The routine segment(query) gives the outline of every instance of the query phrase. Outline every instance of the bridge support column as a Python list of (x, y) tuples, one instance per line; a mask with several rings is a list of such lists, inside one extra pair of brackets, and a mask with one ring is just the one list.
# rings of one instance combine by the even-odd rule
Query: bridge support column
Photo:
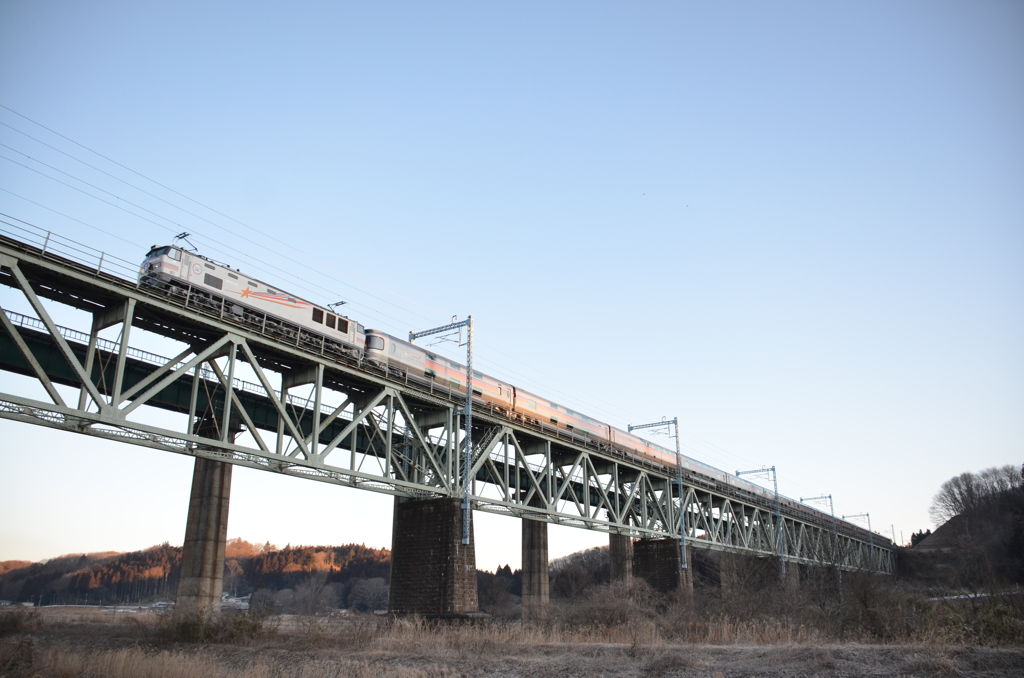
[[(633, 546), (634, 551), (633, 566), (635, 575), (645, 580), (655, 590), (662, 593), (692, 590), (692, 579), (689, 568), (681, 569), (680, 540), (671, 538), (652, 540), (637, 540)], [(692, 560), (688, 549), (688, 563)]]
[(548, 545), (548, 522), (539, 521), (522, 518), (522, 617), (524, 622), (543, 618), (549, 602)]
[(609, 549), (611, 576), (612, 581), (623, 580), (627, 582), (631, 581), (633, 574), (633, 541), (629, 535), (609, 533)]
[(444, 498), (416, 501), (396, 498), (394, 512), (389, 613), (397, 615), (413, 615), (454, 618), (475, 616), (479, 614), (475, 561), (475, 546), (471, 528), (469, 545), (462, 544), (462, 517), (461, 498)]
[(182, 556), (181, 573), (178, 591), (177, 608), (185, 611), (207, 613), (219, 610), (221, 601), (232, 470), (232, 465), (203, 458), (196, 458)]

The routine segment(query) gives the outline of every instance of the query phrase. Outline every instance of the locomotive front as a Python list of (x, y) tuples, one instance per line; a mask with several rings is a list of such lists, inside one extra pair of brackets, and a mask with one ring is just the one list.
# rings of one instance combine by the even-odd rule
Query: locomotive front
[(147, 254), (142, 264), (139, 274), (139, 283), (145, 283), (182, 277), (182, 250), (172, 246), (153, 246)]

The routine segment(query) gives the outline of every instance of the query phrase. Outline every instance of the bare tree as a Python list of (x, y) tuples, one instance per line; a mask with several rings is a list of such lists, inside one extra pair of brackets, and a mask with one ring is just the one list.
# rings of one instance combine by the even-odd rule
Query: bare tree
[(944, 482), (933, 499), (929, 512), (935, 524), (940, 525), (955, 516), (970, 512), (980, 508), (1002, 494), (1021, 487), (1024, 482), (1014, 466), (1008, 465), (986, 469), (977, 474), (963, 473)]
[(313, 571), (304, 583), (298, 585), (295, 590), (294, 602), (296, 610), (299, 614), (313, 616), (322, 612), (332, 605), (334, 601), (330, 600), (333, 590), (327, 586), (327, 573), (322, 571)]
[(1000, 467), (993, 467), (980, 472), (978, 477), (984, 493), (991, 495), (1008, 492), (1021, 487), (1024, 480), (1014, 465), (1007, 465)]
[(387, 609), (389, 592), (389, 587), (383, 578), (371, 578), (369, 579), (359, 579), (352, 584), (348, 597), (350, 606), (362, 611), (370, 611)]

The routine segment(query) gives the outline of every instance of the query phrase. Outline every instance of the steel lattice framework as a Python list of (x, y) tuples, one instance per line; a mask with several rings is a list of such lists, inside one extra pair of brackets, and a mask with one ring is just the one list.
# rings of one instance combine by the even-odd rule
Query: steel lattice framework
[[(237, 317), (199, 293), (170, 298), (133, 282), (138, 267), (47, 232), (34, 233), (28, 226), (0, 219), (0, 283), (21, 291), (37, 317), (1, 312), (0, 368), (33, 377), (49, 396), (49, 402), (0, 391), (0, 417), (101, 438), (410, 498), (461, 497), (468, 481), (473, 509), (644, 538), (677, 538), (682, 530), (690, 547), (778, 557), (780, 549), (788, 562), (871, 569), (890, 574), (895, 568), (891, 541), (843, 521), (835, 529), (831, 517), (810, 508), (785, 506), (776, 518), (772, 500), (698, 473), (684, 472), (680, 486), (675, 470), (639, 459), (604, 443), (551, 427), (531, 425), (486, 408), (472, 408), (472, 445), (465, 460), (462, 396), (365, 364), (356, 356), (327, 354), (315, 335), (274, 325), (268, 318)], [(132, 329), (146, 330), (181, 342), (186, 348), (170, 359), (134, 349), (129, 345)], [(93, 319), (89, 333), (58, 327), (46, 307), (54, 301), (89, 312)], [(188, 415), (180, 431), (147, 423), (143, 404)], [(119, 342), (99, 338), (101, 330), (120, 327)], [(78, 390), (77, 402), (66, 402), (57, 385)], [(254, 383), (235, 376), (244, 371), (255, 376)]]

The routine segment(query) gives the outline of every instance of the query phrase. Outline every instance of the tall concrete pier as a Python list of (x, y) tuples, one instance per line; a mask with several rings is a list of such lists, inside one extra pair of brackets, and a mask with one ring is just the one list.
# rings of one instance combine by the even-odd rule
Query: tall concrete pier
[(549, 602), (548, 523), (522, 518), (522, 617), (525, 622), (543, 618)]
[(461, 500), (456, 498), (439, 498), (419, 501), (395, 499), (389, 613), (399, 615), (419, 615), (425, 617), (467, 617), (479, 614), (474, 545), (471, 522), (470, 544), (462, 544), (463, 526)]
[(633, 575), (633, 540), (627, 535), (609, 533), (609, 549), (611, 576), (612, 581), (622, 580), (629, 582)]
[(232, 465), (202, 458), (196, 458), (182, 556), (181, 574), (178, 592), (177, 606), (179, 610), (211, 612), (219, 609), (221, 599), (232, 472)]
[[(183, 548), (177, 603), (177, 609), (203, 613), (219, 611), (221, 601), (231, 486), (232, 464), (196, 457)], [(230, 418), (225, 422), (209, 414), (199, 418), (193, 425), (194, 434), (217, 440), (233, 441), (242, 428), (236, 419)]]

